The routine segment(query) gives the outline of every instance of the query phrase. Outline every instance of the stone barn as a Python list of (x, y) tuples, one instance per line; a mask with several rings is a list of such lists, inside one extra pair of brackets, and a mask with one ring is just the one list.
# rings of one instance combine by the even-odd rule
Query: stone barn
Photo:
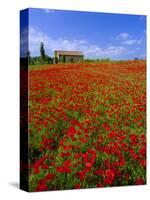
[(85, 56), (81, 53), (83, 52), (77, 51), (64, 51), (58, 50), (54, 52), (55, 59), (57, 59), (59, 63), (78, 63), (83, 61), (84, 57)]

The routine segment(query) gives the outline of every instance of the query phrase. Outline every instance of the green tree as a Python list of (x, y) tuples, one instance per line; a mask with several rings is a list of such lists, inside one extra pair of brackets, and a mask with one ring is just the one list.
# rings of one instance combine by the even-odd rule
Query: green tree
[(47, 55), (46, 55), (45, 59), (45, 63), (48, 64), (52, 64), (52, 58)]
[(46, 56), (45, 54), (44, 43), (42, 41), (40, 47), (41, 60), (44, 61)]

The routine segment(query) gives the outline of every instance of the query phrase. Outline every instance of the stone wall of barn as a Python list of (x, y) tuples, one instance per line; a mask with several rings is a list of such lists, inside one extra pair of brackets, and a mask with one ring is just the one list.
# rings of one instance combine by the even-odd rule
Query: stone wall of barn
[(83, 56), (75, 55), (59, 55), (59, 63), (78, 63), (83, 61)]

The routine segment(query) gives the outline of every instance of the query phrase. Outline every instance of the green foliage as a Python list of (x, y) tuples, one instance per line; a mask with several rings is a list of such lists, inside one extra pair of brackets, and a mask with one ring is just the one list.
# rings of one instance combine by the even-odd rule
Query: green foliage
[(34, 65), (49, 64), (53, 64), (54, 59), (49, 56), (45, 54), (44, 44), (45, 43), (41, 42), (40, 49), (40, 56), (36, 56), (32, 57), (30, 55), (30, 51), (28, 51), (28, 57), (29, 65)]
[(44, 60), (41, 60), (41, 57), (35, 56), (37, 57), (30, 57), (29, 61), (29, 65), (35, 65), (48, 64), (53, 64), (53, 58), (52, 58), (47, 55), (46, 55)]
[(102, 62), (107, 62), (112, 61), (108, 58), (103, 58), (101, 59), (85, 59), (84, 62), (89, 63), (96, 63), (99, 62), (97, 63)]
[(44, 43), (42, 42), (41, 41), (40, 48), (41, 60), (45, 60), (46, 55), (45, 54)]

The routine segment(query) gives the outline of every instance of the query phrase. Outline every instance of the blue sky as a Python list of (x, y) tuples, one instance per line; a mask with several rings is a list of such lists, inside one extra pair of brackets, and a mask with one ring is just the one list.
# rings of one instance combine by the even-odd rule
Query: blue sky
[(53, 57), (53, 50), (78, 50), (83, 52), (86, 58), (106, 58), (108, 57), (112, 59), (132, 59), (136, 57), (142, 58), (146, 58), (146, 17), (141, 15), (110, 14), (106, 13), (83, 12), (77, 11), (47, 10), (49, 9), (29, 9), (29, 48), (31, 56), (35, 56), (40, 55), (40, 42), (44, 42), (46, 54)]

